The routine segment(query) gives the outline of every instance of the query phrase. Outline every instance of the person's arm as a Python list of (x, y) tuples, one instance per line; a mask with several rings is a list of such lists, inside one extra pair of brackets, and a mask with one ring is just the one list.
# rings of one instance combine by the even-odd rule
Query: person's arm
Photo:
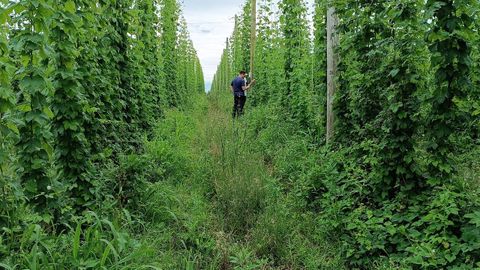
[(254, 78), (251, 83), (245, 86), (242, 86), (242, 88), (244, 91), (248, 91), (254, 84), (256, 82)]
[(232, 81), (230, 86), (232, 94), (233, 92), (234, 94), (233, 82), (234, 81)]

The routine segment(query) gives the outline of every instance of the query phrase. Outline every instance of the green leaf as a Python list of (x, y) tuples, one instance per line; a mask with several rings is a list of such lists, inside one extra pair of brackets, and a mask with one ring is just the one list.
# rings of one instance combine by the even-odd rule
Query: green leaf
[(76, 7), (74, 2), (70, 0), (65, 3), (65, 10), (68, 12), (72, 13), (72, 14), (76, 12)]
[(78, 223), (76, 228), (74, 236), (73, 247), (72, 251), (73, 259), (78, 260), (79, 251), (80, 247), (81, 226), (81, 225), (82, 224)]
[(108, 244), (104, 251), (101, 258), (100, 262), (100, 266), (105, 266), (105, 263), (110, 253), (111, 249), (111, 248)]
[(7, 270), (12, 270), (15, 269), (10, 266), (6, 264), (2, 263), (0, 263), (0, 267), (2, 267), (6, 269)]
[(5, 9), (4, 10), (0, 10), (0, 23), (1, 25), (5, 24), (7, 20), (9, 17), (9, 15)]
[(27, 181), (24, 186), (25, 190), (31, 193), (35, 193), (37, 191), (37, 187), (35, 182), (33, 181)]
[(465, 217), (470, 219), (470, 224), (474, 224), (476, 226), (480, 228), (480, 211), (476, 211), (476, 212), (465, 215)]
[(49, 107), (45, 107), (43, 110), (43, 111), (48, 118), (52, 119), (54, 118), (54, 114), (50, 108)]
[(8, 152), (3, 149), (0, 146), (0, 169), (3, 169), (5, 165), (6, 166), (7, 166), (7, 162), (6, 162), (8, 159)]
[(47, 153), (50, 159), (54, 158), (53, 157), (53, 154), (54, 150), (52, 146), (49, 144), (44, 142), (43, 144), (42, 142), (42, 147)]
[(17, 108), (20, 112), (30, 112), (32, 109), (30, 105), (31, 104), (20, 104), (22, 105), (18, 105)]
[(39, 76), (35, 76), (31, 78), (29, 77), (24, 78), (20, 81), (19, 86), (21, 90), (26, 91), (30, 93), (43, 91), (43, 89), (47, 87), (47, 85), (45, 79)]
[(8, 128), (16, 134), (19, 135), (19, 133), (20, 133), (18, 128), (15, 124), (11, 122), (7, 122), (6, 127), (7, 125), (7, 129)]
[(397, 69), (393, 69), (389, 74), (391, 77), (395, 77), (399, 72), (401, 70)]
[(413, 264), (422, 265), (423, 263), (423, 258), (421, 256), (417, 255), (414, 256), (409, 258), (409, 262)]

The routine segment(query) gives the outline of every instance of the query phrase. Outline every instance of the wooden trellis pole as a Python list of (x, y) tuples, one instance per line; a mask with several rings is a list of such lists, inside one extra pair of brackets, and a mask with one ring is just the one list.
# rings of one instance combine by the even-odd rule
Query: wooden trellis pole
[(338, 46), (339, 40), (336, 30), (338, 23), (338, 17), (332, 3), (327, 12), (327, 116), (326, 137), (327, 145), (333, 136), (334, 132), (334, 123), (333, 100), (337, 87), (335, 79), (336, 78), (337, 70), (338, 55), (335, 51), (337, 46)]
[(250, 50), (250, 80), (254, 80), (254, 60), (256, 44), (256, 26), (257, 22), (256, 13), (256, 0), (251, 0), (251, 12), (252, 10), (251, 17), (251, 29)]

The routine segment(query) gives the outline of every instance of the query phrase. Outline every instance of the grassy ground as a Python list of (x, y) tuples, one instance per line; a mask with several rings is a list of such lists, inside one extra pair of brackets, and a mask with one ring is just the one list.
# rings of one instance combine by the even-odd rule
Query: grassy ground
[[(146, 144), (146, 152), (155, 159), (155, 155), (168, 156), (172, 172), (183, 171), (188, 172), (184, 174), (173, 173), (161, 181), (149, 184), (146, 198), (142, 200), (148, 204), (144, 208), (149, 213), (145, 213), (147, 226), (143, 231), (139, 240), (146, 250), (153, 251), (157, 260), (152, 264), (162, 269), (342, 269), (342, 262), (336, 257), (335, 248), (321, 239), (321, 235), (313, 235), (315, 223), (313, 216), (295, 210), (290, 198), (283, 191), (276, 179), (271, 176), (272, 169), (265, 165), (263, 153), (250, 146), (255, 144), (249, 141), (247, 121), (231, 119), (229, 101), (226, 97), (211, 96), (198, 98), (190, 110), (168, 112), (165, 120), (161, 122), (157, 129), (155, 138)], [(162, 146), (171, 150), (159, 150)]]
[[(99, 174), (112, 197), (103, 201), (97, 212), (88, 213), (78, 220), (78, 225), (59, 235), (53, 235), (42, 230), (40, 225), (32, 225), (23, 230), (19, 227), (8, 232), (9, 238), (0, 243), (0, 269), (202, 269), (232, 269), (236, 270), (273, 269), (283, 270), (292, 269), (348, 269), (345, 259), (345, 245), (330, 227), (335, 226), (335, 220), (325, 220), (320, 213), (326, 209), (335, 209), (335, 205), (313, 205), (311, 180), (320, 179), (330, 170), (319, 170), (318, 166), (323, 164), (307, 136), (297, 136), (293, 127), (264, 108), (249, 109), (243, 118), (233, 121), (230, 114), (231, 96), (226, 95), (195, 96), (190, 109), (168, 111), (155, 129), (153, 137), (144, 141), (144, 153), (122, 156), (118, 164), (112, 164)], [(460, 171), (472, 201), (479, 196), (478, 155), (478, 148), (459, 157), (462, 167)], [(372, 259), (372, 266), (364, 269), (413, 269), (409, 267), (402, 267), (385, 256)], [(27, 208), (21, 216), (31, 216)]]

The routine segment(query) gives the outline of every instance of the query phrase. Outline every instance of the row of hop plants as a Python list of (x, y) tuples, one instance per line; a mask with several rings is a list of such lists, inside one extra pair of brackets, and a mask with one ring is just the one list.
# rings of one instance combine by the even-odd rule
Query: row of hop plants
[[(257, 84), (247, 97), (254, 114), (266, 107), (271, 109), (271, 119), (281, 119), (295, 126), (297, 131), (290, 135), (292, 139), (301, 136), (311, 144), (311, 155), (317, 155), (317, 164), (296, 184), (309, 187), (304, 189), (306, 205), (316, 205), (304, 210), (318, 213), (320, 223), (329, 235), (337, 235), (344, 245), (344, 256), (349, 267), (370, 268), (374, 260), (421, 269), (469, 269), (480, 266), (479, 212), (480, 202), (476, 197), (478, 184), (466, 182), (460, 177), (458, 156), (478, 147), (480, 85), (478, 80), (479, 20), (477, 1), (419, 1), (415, 0), (389, 1), (315, 1), (312, 32), (308, 20), (307, 2), (300, 0), (259, 1), (259, 9), (255, 64)], [(246, 2), (224, 51), (211, 91), (227, 92), (229, 82), (238, 70), (250, 68), (246, 49), (250, 47), (247, 28), (250, 22), (250, 1)], [(335, 134), (329, 145), (325, 144), (327, 78), (326, 61), (326, 16), (328, 7), (335, 8), (340, 23), (335, 30), (340, 42), (336, 50), (340, 60), (336, 77), (338, 88), (334, 98)], [(266, 127), (252, 127), (258, 135)], [(287, 144), (277, 143), (279, 150)], [(275, 155), (264, 160), (275, 161)], [(287, 191), (292, 183), (286, 183)]]
[(36, 0), (2, 1), (0, 3), (0, 165), (0, 227), (5, 228), (0, 234), (0, 259), (12, 252), (12, 246), (4, 251), (3, 246), (10, 238), (7, 231), (20, 232), (35, 223), (48, 233), (67, 232), (75, 216), (100, 209), (105, 198), (112, 197), (112, 188), (106, 188), (102, 171), (106, 164), (118, 164), (123, 153), (141, 153), (143, 137), (151, 135), (156, 122), (161, 121), (165, 110), (171, 108), (181, 109), (187, 106), (192, 93), (202, 93), (204, 89), (202, 69), (181, 14), (180, 4), (175, 0), (70, 0), (66, 1)]

